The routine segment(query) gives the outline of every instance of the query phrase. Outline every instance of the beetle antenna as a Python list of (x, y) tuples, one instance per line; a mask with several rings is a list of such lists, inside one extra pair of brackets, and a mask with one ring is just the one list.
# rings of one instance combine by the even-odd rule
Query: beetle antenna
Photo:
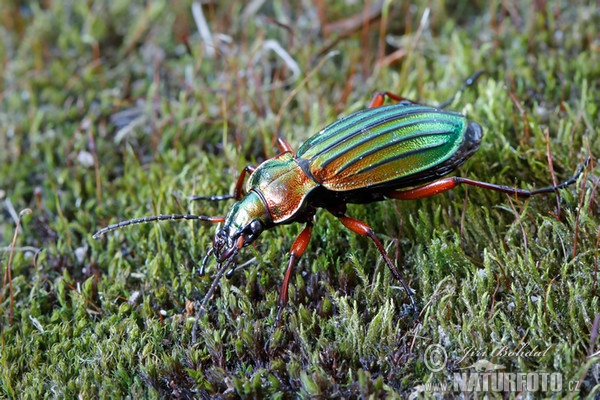
[(169, 215), (162, 215), (138, 218), (119, 222), (108, 226), (100, 230), (93, 235), (93, 239), (98, 239), (104, 234), (130, 225), (146, 223), (158, 221), (177, 220), (197, 220), (215, 223), (225, 222), (225, 218), (217, 216), (213, 217), (202, 216), (186, 214), (173, 214)]

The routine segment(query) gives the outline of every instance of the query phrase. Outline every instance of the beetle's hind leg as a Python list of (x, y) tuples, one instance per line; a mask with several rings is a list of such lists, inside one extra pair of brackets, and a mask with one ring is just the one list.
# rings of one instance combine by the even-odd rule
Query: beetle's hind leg
[(329, 208), (328, 210), (339, 219), (345, 227), (362, 236), (369, 237), (374, 243), (377, 249), (385, 261), (395, 279), (397, 279), (401, 284), (406, 293), (409, 298), (412, 310), (414, 315), (418, 317), (418, 309), (412, 291), (404, 281), (401, 274), (392, 261), (385, 250), (382, 244), (376, 236), (373, 230), (370, 226), (363, 222), (345, 215), (345, 206), (341, 209)]
[(531, 190), (493, 184), (485, 182), (477, 181), (461, 177), (446, 177), (419, 187), (411, 189), (393, 191), (386, 193), (386, 197), (403, 200), (414, 200), (432, 196), (454, 188), (460, 184), (465, 184), (496, 191), (510, 195), (527, 198), (534, 195), (552, 193), (564, 188), (576, 182), (591, 159), (587, 158), (576, 173), (569, 180), (557, 185), (543, 188)]

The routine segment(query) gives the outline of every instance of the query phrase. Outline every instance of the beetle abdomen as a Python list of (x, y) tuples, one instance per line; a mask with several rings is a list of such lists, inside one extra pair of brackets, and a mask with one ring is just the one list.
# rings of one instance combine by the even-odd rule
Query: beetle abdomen
[(297, 157), (307, 161), (311, 172), (315, 180), (329, 190), (340, 192), (360, 190), (370, 188), (387, 188), (391, 189), (417, 185), (448, 173), (460, 165), (478, 148), (481, 138), (481, 129), (477, 123), (469, 123), (463, 115), (440, 110), (430, 107), (409, 103), (402, 103), (393, 105), (363, 110), (343, 118), (330, 125), (308, 140), (298, 151)]

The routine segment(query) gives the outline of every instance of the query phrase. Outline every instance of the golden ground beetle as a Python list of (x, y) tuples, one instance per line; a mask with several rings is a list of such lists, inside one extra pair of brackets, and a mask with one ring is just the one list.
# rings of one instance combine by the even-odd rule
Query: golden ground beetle
[[(247, 166), (239, 176), (233, 195), (207, 197), (197, 196), (194, 200), (223, 200), (232, 198), (236, 200), (225, 217), (211, 217), (192, 215), (162, 215), (123, 221), (100, 230), (93, 237), (97, 238), (105, 233), (128, 225), (163, 220), (190, 219), (222, 224), (214, 237), (213, 245), (202, 261), (200, 273), (203, 274), (209, 257), (214, 254), (218, 264), (218, 272), (202, 303), (200, 310), (204, 308), (226, 270), (229, 278), (236, 268), (236, 258), (240, 249), (254, 242), (263, 231), (278, 225), (300, 222), (307, 224), (291, 247), (289, 262), (281, 285), (276, 325), (280, 322), (281, 314), (288, 300), (288, 289), (293, 268), (306, 249), (310, 239), (315, 213), (318, 208), (325, 208), (334, 215), (350, 230), (371, 239), (395, 278), (401, 283), (411, 303), (413, 310), (417, 309), (413, 294), (371, 228), (367, 224), (346, 215), (346, 203), (362, 204), (389, 199), (413, 200), (432, 196), (451, 189), (460, 184), (466, 184), (521, 197), (554, 192), (575, 182), (588, 163), (589, 157), (573, 177), (559, 185), (533, 190), (527, 190), (476, 181), (461, 177), (443, 177), (464, 163), (480, 147), (483, 131), (478, 123), (469, 121), (461, 114), (443, 110), (452, 102), (454, 97), (436, 107), (426, 106), (387, 92), (378, 92), (374, 96), (368, 108), (339, 119), (310, 138), (295, 152), (286, 140), (279, 138), (278, 145), (281, 153), (257, 166)], [(467, 80), (459, 92), (472, 84), (482, 73), (478, 72)], [(399, 103), (382, 106), (386, 96)], [(250, 174), (244, 194), (243, 185), (246, 174)]]

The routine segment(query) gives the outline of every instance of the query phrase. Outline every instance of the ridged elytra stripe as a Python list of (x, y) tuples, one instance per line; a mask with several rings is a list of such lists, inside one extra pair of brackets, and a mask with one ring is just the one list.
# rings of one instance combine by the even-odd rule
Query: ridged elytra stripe
[(331, 151), (334, 148), (341, 145), (355, 137), (378, 126), (386, 124), (395, 121), (399, 122), (417, 115), (426, 113), (447, 116), (458, 116), (462, 117), (462, 115), (448, 112), (430, 107), (414, 104), (401, 103), (392, 105), (363, 110), (345, 117), (331, 124), (309, 139), (298, 149), (297, 156), (302, 158), (313, 159)]
[(399, 160), (403, 158), (407, 158), (417, 154), (424, 153), (426, 151), (435, 149), (443, 146), (446, 143), (436, 143), (436, 144), (425, 146), (421, 148), (412, 150), (408, 152), (398, 154), (388, 159), (383, 160), (375, 164), (366, 167), (357, 172), (357, 174), (361, 174), (375, 169), (386, 164)]
[[(414, 149), (407, 152), (399, 153), (395, 154), (391, 157), (385, 158), (358, 171), (357, 174), (369, 171), (379, 166), (399, 159), (404, 158), (432, 149), (442, 146), (447, 142), (440, 142)], [(377, 153), (386, 148), (394, 146), (404, 141), (415, 139), (426, 136), (430, 136), (449, 135), (453, 133), (452, 131), (444, 130), (445, 131), (439, 130), (400, 138), (400, 140), (392, 141), (378, 148), (376, 148), (364, 153), (364, 157)], [(337, 171), (340, 173), (354, 165), (357, 160), (353, 160), (346, 164)]]
[(434, 113), (445, 114), (445, 112), (429, 107), (412, 104), (398, 104), (376, 108), (363, 110), (345, 117), (335, 122), (324, 129), (318, 134), (309, 139), (298, 151), (298, 157), (312, 159), (332, 150), (335, 147), (342, 145), (356, 136), (372, 129), (377, 126), (404, 119), (409, 119), (426, 111)]
[[(353, 151), (359, 147), (375, 141), (383, 136), (397, 131), (401, 129), (408, 129), (415, 126), (424, 124), (419, 120), (417, 121), (407, 121), (406, 123), (398, 124), (389, 124), (390, 126), (380, 131), (378, 130), (373, 130), (374, 135), (369, 135), (358, 141), (329, 158), (320, 165), (324, 168), (331, 163)], [(426, 136), (431, 136), (451, 133), (453, 132), (446, 129), (423, 132), (417, 132), (414, 134), (397, 138), (383, 145), (375, 147), (367, 151), (360, 154), (363, 158), (367, 156), (380, 151), (386, 148), (402, 142), (417, 139)], [(330, 150), (340, 146), (336, 145), (331, 147)], [(349, 164), (353, 163), (357, 160), (350, 160)], [(458, 126), (457, 124), (449, 123), (456, 127)], [(355, 137), (356, 135), (351, 136)]]
[[(318, 149), (322, 142), (333, 139), (335, 139), (335, 135), (342, 137), (347, 134), (346, 130), (354, 131), (355, 130), (360, 131), (363, 126), (370, 124), (372, 119), (378, 118), (383, 114), (387, 113), (387, 107), (377, 107), (377, 108), (361, 110), (355, 113), (344, 117), (326, 127), (310, 138), (298, 149), (297, 154), (298, 158), (304, 156), (304, 153), (308, 151)], [(398, 117), (393, 116), (389, 116), (388, 119), (391, 120)], [(338, 140), (333, 140), (334, 144)], [(322, 150), (327, 152), (327, 148)]]

